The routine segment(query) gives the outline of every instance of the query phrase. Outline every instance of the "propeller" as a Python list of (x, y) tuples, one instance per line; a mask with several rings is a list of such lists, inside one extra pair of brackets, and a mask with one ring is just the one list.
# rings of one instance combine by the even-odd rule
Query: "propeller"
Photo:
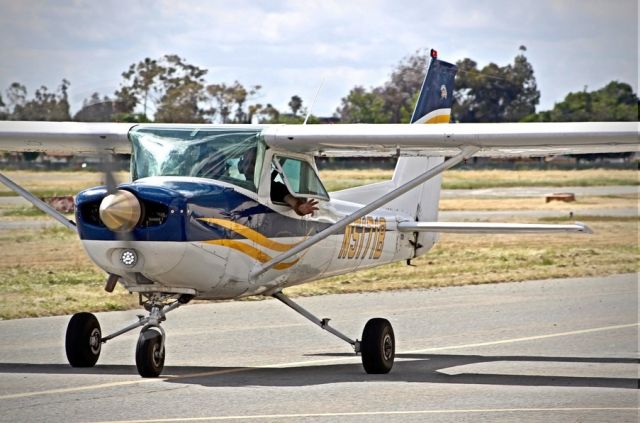
[[(116, 239), (125, 243), (123, 247), (123, 254), (133, 254), (130, 244), (133, 239), (131, 231), (136, 227), (140, 220), (142, 215), (142, 207), (140, 202), (134, 194), (126, 190), (118, 189), (118, 184), (114, 175), (115, 171), (115, 164), (111, 153), (103, 152), (100, 162), (107, 191), (107, 195), (102, 200), (100, 204), (99, 211), (100, 220), (104, 223), (107, 228), (115, 233)], [(105, 289), (108, 293), (113, 291), (120, 277), (120, 276), (110, 273), (105, 285)], [(136, 259), (131, 263), (135, 264)]]
[(118, 189), (118, 185), (114, 176), (114, 162), (111, 155), (108, 155), (101, 160), (105, 183), (107, 190), (107, 195), (102, 201), (100, 205), (99, 212), (100, 218), (107, 228), (116, 233), (116, 237), (120, 240), (127, 241), (131, 240), (131, 232), (139, 222), (142, 215), (142, 208), (140, 202), (134, 194), (125, 190)]

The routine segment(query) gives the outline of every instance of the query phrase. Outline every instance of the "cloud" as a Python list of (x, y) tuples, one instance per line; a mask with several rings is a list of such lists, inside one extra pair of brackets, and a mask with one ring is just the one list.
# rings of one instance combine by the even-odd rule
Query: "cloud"
[(549, 107), (574, 87), (591, 86), (617, 78), (632, 84), (637, 92), (638, 56), (637, 2), (633, 0), (602, 1), (598, 0), (547, 0), (525, 4), (504, 0), (397, 1), (385, 0), (357, 1), (261, 1), (239, 0), (232, 3), (222, 1), (162, 0), (118, 1), (59, 0), (55, 2), (28, 0), (19, 2), (0, 0), (0, 47), (4, 55), (0, 73), (0, 91), (16, 79), (27, 84), (31, 92), (40, 85), (56, 86), (63, 77), (71, 80), (71, 96), (75, 98), (92, 94), (91, 83), (103, 94), (111, 94), (121, 80), (120, 75), (129, 65), (148, 57), (157, 58), (169, 53), (181, 55), (190, 63), (209, 69), (208, 82), (240, 80), (244, 84), (262, 84), (265, 99), (276, 104), (306, 90), (313, 94), (323, 75), (327, 77), (317, 112), (330, 114), (354, 85), (373, 86), (382, 83), (401, 59), (421, 48), (437, 48), (444, 59), (453, 61), (468, 57), (483, 65), (493, 62), (503, 65), (512, 61), (520, 45), (526, 45), (542, 93), (543, 107)]

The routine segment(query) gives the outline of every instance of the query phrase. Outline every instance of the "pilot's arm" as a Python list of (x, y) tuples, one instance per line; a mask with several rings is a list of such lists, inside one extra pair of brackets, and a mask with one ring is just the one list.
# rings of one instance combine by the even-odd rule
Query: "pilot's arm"
[(290, 194), (286, 194), (284, 198), (284, 202), (286, 202), (298, 215), (303, 216), (307, 214), (310, 214), (319, 209), (317, 208), (318, 201), (314, 199), (307, 200), (294, 197)]
[(290, 194), (285, 184), (275, 180), (275, 179), (278, 174), (275, 170), (272, 174), (271, 191), (271, 200), (277, 202), (283, 202), (290, 206), (298, 215), (303, 216), (312, 213), (318, 209), (317, 205), (319, 201), (312, 199), (308, 200), (297, 198)]

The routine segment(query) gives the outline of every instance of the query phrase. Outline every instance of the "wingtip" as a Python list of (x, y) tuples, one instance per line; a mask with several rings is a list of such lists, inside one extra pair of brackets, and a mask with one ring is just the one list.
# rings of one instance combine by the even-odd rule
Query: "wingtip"
[(581, 228), (579, 231), (582, 233), (588, 234), (592, 234), (594, 233), (592, 229), (584, 223), (576, 221), (575, 224)]

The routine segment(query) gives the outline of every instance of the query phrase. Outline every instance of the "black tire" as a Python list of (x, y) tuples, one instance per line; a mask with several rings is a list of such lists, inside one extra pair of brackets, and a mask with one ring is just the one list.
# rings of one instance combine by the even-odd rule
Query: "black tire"
[(162, 343), (162, 334), (155, 330), (150, 329), (140, 333), (136, 350), (136, 364), (138, 372), (140, 376), (150, 378), (159, 376), (163, 369), (165, 357), (165, 352)]
[(72, 367), (93, 367), (98, 360), (101, 350), (101, 330), (97, 319), (93, 314), (84, 312), (73, 315), (67, 327), (65, 343), (66, 354), (68, 361)]
[(395, 339), (393, 329), (390, 323), (385, 319), (379, 318), (369, 319), (364, 328), (360, 345), (360, 350), (365, 371), (369, 374), (386, 374), (392, 369), (395, 356)]

